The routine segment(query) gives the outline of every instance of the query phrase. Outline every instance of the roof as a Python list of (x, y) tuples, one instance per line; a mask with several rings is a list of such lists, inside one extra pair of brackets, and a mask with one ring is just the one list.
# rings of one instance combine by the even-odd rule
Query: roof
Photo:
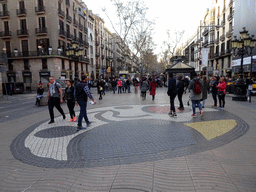
[(166, 72), (179, 73), (191, 73), (195, 71), (195, 68), (189, 65), (182, 62), (178, 62), (180, 63), (174, 64), (174, 65), (167, 69), (166, 68)]

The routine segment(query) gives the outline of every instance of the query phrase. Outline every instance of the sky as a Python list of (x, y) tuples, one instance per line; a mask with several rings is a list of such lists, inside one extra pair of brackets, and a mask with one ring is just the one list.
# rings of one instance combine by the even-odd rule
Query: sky
[[(182, 41), (185, 42), (196, 32), (197, 28), (200, 24), (200, 20), (203, 20), (207, 9), (211, 7), (211, 0), (144, 0), (144, 3), (149, 7), (147, 17), (150, 19), (155, 19), (156, 17), (156, 22), (153, 39), (156, 45), (155, 54), (159, 54), (161, 51), (161, 46), (163, 42), (167, 40), (168, 37), (166, 31), (170, 29), (173, 34), (175, 31), (185, 31)], [(112, 33), (113, 31), (111, 25), (108, 18), (102, 10), (105, 7), (110, 17), (114, 17), (114, 15), (115, 9), (112, 4), (111, 0), (95, 0), (91, 1), (87, 0), (83, 0), (89, 9), (93, 11), (94, 14), (98, 14), (105, 21), (105, 25)]]

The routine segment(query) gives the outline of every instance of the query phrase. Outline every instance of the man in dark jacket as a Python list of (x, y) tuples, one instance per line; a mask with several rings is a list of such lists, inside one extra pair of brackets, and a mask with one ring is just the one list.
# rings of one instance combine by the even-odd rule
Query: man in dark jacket
[(88, 119), (87, 114), (86, 108), (87, 106), (88, 96), (95, 104), (96, 102), (93, 98), (90, 92), (89, 88), (87, 84), (88, 79), (86, 75), (83, 75), (82, 77), (82, 81), (78, 83), (75, 87), (74, 95), (76, 103), (76, 104), (78, 103), (80, 107), (80, 112), (78, 120), (77, 129), (77, 131), (84, 129), (86, 129), (86, 127), (82, 127), (82, 119), (84, 118), (87, 124), (88, 127), (91, 123)]
[(212, 96), (214, 101), (214, 105), (212, 107), (216, 108), (217, 106), (217, 90), (218, 90), (216, 86), (218, 85), (217, 77), (213, 77), (211, 82), (211, 86)]
[(113, 90), (113, 94), (115, 94), (116, 86), (117, 86), (117, 82), (115, 78), (113, 78), (111, 82), (111, 85)]
[(170, 95), (170, 110), (169, 115), (173, 117), (177, 117), (176, 111), (175, 110), (174, 101), (177, 94), (177, 91), (176, 80), (177, 79), (173, 78), (173, 74), (171, 72), (169, 75), (170, 80), (169, 78), (168, 88), (168, 92), (167, 93), (169, 97)]
[(178, 77), (179, 83), (178, 81), (177, 88), (178, 98), (180, 105), (181, 106), (177, 109), (181, 110), (184, 110), (183, 101), (182, 103), (182, 98), (184, 90), (184, 81), (183, 81), (181, 76)]

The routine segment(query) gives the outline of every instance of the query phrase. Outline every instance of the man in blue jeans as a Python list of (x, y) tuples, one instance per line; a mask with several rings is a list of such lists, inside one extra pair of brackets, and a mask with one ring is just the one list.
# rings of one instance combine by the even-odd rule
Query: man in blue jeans
[(193, 77), (195, 77), (190, 81), (188, 89), (191, 90), (190, 93), (190, 98), (192, 102), (192, 106), (193, 112), (192, 117), (196, 117), (196, 111), (195, 113), (196, 105), (197, 105), (200, 111), (200, 114), (202, 118), (204, 114), (202, 108), (200, 101), (202, 98), (202, 89), (203, 81), (199, 78), (197, 73), (193, 73)]
[(77, 131), (84, 129), (86, 129), (86, 127), (82, 127), (82, 119), (84, 118), (86, 123), (88, 127), (91, 123), (88, 118), (86, 108), (87, 106), (88, 96), (95, 104), (96, 102), (93, 98), (90, 92), (89, 88), (87, 84), (88, 79), (86, 75), (84, 75), (81, 77), (82, 81), (78, 83), (75, 87), (74, 95), (76, 102), (76, 104), (79, 104), (80, 108), (80, 112), (78, 120), (77, 129)]

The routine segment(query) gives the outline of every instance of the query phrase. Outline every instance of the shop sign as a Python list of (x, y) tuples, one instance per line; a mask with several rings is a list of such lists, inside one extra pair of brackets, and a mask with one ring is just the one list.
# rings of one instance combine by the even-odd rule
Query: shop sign
[(7, 76), (10, 77), (15, 77), (15, 73), (7, 73)]
[(23, 76), (31, 76), (31, 72), (25, 72), (24, 71)]
[(50, 76), (50, 72), (40, 72), (40, 76)]

